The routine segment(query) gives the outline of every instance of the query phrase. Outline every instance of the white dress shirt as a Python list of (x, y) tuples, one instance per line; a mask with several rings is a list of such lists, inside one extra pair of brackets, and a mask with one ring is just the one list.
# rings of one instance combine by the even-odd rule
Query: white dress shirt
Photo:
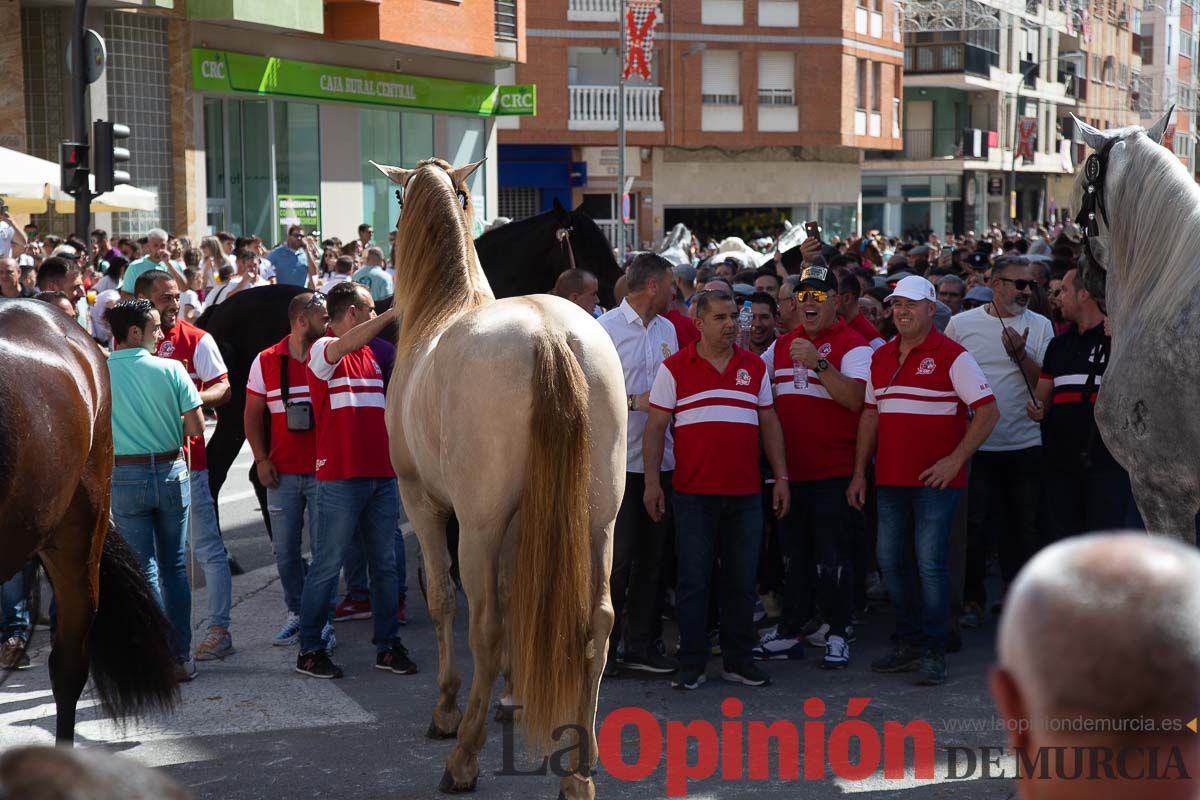
[[(598, 321), (612, 339), (622, 365), (627, 395), (639, 395), (650, 391), (661, 364), (665, 359), (679, 350), (678, 339), (674, 326), (665, 317), (657, 316), (646, 326), (637, 311), (631, 307), (626, 299), (617, 307), (599, 317)], [(627, 453), (627, 472), (645, 473), (642, 446), (648, 411), (629, 411)], [(666, 471), (674, 470), (673, 438), (669, 428), (666, 434), (661, 470)]]

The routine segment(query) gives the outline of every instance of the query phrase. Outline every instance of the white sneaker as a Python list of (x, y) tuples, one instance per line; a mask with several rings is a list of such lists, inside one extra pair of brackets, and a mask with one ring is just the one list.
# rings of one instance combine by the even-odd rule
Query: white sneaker
[(797, 660), (803, 657), (804, 644), (799, 638), (785, 637), (779, 635), (777, 625), (765, 630), (758, 644), (752, 651), (752, 657), (756, 660)]
[(830, 628), (829, 624), (823, 622), (816, 631), (805, 638), (809, 646), (816, 647), (824, 647), (826, 644), (826, 637)]
[(841, 636), (829, 636), (825, 646), (825, 653), (821, 665), (823, 669), (842, 669), (848, 666), (849, 660), (849, 646)]
[(287, 617), (285, 622), (278, 632), (272, 637), (272, 644), (275, 646), (286, 646), (294, 644), (297, 641), (300, 629), (300, 618), (296, 613), (288, 612)]

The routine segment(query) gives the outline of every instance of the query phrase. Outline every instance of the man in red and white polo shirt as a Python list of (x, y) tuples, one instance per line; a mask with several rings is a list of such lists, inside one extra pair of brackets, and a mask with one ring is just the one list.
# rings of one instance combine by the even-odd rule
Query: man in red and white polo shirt
[[(232, 584), (229, 557), (224, 545), (209, 484), (204, 435), (190, 437), (187, 444), (190, 471), (191, 531), (195, 555), (205, 575), (208, 603), (209, 630), (205, 638), (194, 650), (194, 658), (199, 661), (222, 659), (235, 651), (229, 629), (232, 600)], [(179, 318), (180, 291), (176, 282), (167, 272), (160, 269), (150, 269), (138, 276), (134, 283), (134, 293), (139, 298), (148, 299), (159, 312), (164, 337), (154, 355), (181, 361), (198, 390), (203, 406), (213, 408), (228, 402), (231, 392), (226, 367), (218, 347), (210, 334)]]
[(383, 375), (368, 343), (399, 319), (397, 305), (378, 317), (371, 294), (361, 285), (347, 281), (332, 288), (326, 298), (331, 335), (318, 339), (309, 349), (308, 382), (316, 423), (317, 538), (312, 562), (302, 590), (300, 642), (296, 671), (317, 678), (339, 678), (344, 673), (331, 659), (322, 636), (349, 541), (358, 534), (370, 568), (376, 668), (404, 675), (418, 671), (401, 642), (397, 617), (398, 586), (394, 533), (399, 510), (399, 493), (391, 464), (384, 413), (385, 399)]
[(668, 425), (674, 420), (675, 471), (673, 509), (675, 514), (678, 567), (676, 606), (681, 637), (680, 670), (672, 686), (693, 690), (705, 681), (705, 666), (710, 650), (706, 622), (713, 565), (720, 547), (720, 624), (725, 680), (753, 686), (767, 685), (771, 679), (753, 664), (755, 583), (763, 527), (759, 457), (759, 429), (776, 480), (773, 505), (777, 518), (787, 513), (790, 499), (782, 433), (774, 409), (766, 368), (759, 356), (734, 345), (739, 311), (729, 293), (714, 291), (697, 293), (694, 303), (701, 339), (665, 360), (659, 369), (649, 396), (650, 411), (643, 443), (646, 509), (656, 522), (665, 514), (665, 498), (659, 475)]
[[(946, 680), (945, 647), (950, 592), (947, 558), (952, 517), (966, 480), (966, 462), (989, 435), (999, 418), (994, 396), (979, 365), (964, 348), (932, 327), (937, 301), (933, 284), (918, 275), (902, 279), (888, 298), (899, 335), (874, 353), (858, 432), (855, 471), (847, 494), (851, 504), (860, 509), (865, 502), (867, 466), (874, 454), (877, 490), (878, 526), (877, 555), (897, 617), (894, 651), (871, 665), (876, 672), (920, 672), (920, 685), (939, 685)], [(920, 598), (915, 594), (919, 576)]]
[(753, 653), (758, 660), (799, 659), (803, 653), (805, 628), (813, 613), (810, 581), (815, 567), (817, 603), (825, 613), (824, 638), (814, 639), (827, 648), (822, 667), (843, 669), (850, 662), (847, 636), (852, 604), (852, 548), (850, 515), (859, 513), (844, 501), (854, 467), (855, 443), (872, 353), (867, 342), (838, 318), (839, 299), (837, 278), (828, 267), (810, 266), (803, 271), (796, 293), (802, 324), (775, 342), (762, 357), (772, 382), (777, 412), (784, 435), (793, 512), (779, 524), (788, 565), (785, 581), (783, 611), (778, 627), (767, 630)]
[[(289, 305), (290, 333), (278, 343), (258, 354), (250, 369), (243, 422), (247, 440), (254, 456), (257, 475), (266, 490), (275, 557), (288, 616), (272, 643), (280, 646), (293, 644), (299, 636), (301, 600), (304, 581), (302, 542), (306, 508), (312, 542), (317, 540), (316, 512), (317, 486), (315, 475), (316, 447), (315, 415), (309, 389), (306, 363), (311, 345), (323, 336), (329, 320), (324, 295), (307, 292), (295, 296)], [(328, 627), (328, 640), (333, 634), (331, 623)]]

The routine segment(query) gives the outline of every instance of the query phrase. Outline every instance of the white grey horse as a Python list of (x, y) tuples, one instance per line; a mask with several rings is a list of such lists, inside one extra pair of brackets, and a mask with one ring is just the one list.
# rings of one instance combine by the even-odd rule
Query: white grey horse
[(692, 239), (692, 232), (683, 224), (678, 222), (664, 238), (658, 254), (676, 266), (691, 265), (690, 247)]
[(1085, 208), (1081, 221), (1087, 234), (1089, 208), (1096, 218), (1087, 243), (1084, 283), (1096, 296), (1104, 296), (1113, 334), (1112, 348), (1096, 407), (1097, 427), (1107, 447), (1130, 475), (1134, 495), (1148, 530), (1190, 542), (1195, 542), (1194, 518), (1200, 506), (1200, 340), (1200, 252), (1195, 234), (1200, 228), (1200, 188), (1176, 155), (1159, 145), (1173, 109), (1148, 130), (1134, 126), (1103, 132), (1075, 119), (1086, 143), (1096, 152), (1078, 173), (1073, 191), (1072, 208)]

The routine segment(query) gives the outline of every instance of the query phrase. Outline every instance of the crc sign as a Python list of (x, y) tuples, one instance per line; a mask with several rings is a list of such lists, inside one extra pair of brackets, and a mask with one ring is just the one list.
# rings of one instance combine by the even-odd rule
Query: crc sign
[(499, 86), (497, 101), (494, 114), (510, 116), (532, 116), (536, 114), (536, 85), (517, 85), (515, 86)]
[(521, 94), (515, 95), (505, 94), (500, 96), (500, 107), (506, 109), (520, 109), (522, 110), (534, 108), (535, 105), (533, 96), (526, 94)]
[(201, 62), (201, 74), (203, 78), (210, 79), (225, 80), (227, 77), (226, 66), (223, 60), (205, 60)]

